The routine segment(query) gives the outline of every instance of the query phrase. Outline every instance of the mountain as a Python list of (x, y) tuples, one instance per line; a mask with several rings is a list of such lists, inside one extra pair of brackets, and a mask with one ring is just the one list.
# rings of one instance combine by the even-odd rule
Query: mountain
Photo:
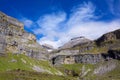
[[(56, 66), (61, 66), (57, 68), (59, 69), (62, 70), (65, 70), (64, 74), (65, 73), (70, 76), (79, 76), (79, 80), (110, 80), (115, 79), (113, 80), (118, 80), (120, 79), (119, 75), (120, 69), (119, 70), (120, 64), (119, 66), (120, 62), (120, 29), (107, 33), (100, 37), (96, 40), (91, 41), (91, 40), (84, 38), (81, 39), (81, 37), (75, 38), (70, 41), (64, 45), (59, 49), (55, 51), (51, 52), (50, 56), (52, 64)], [(78, 43), (75, 42), (77, 41)], [(84, 41), (85, 39), (85, 43)], [(72, 42), (73, 40), (73, 44)], [(67, 47), (68, 46), (70, 47)]]
[(83, 36), (79, 37), (72, 38), (69, 42), (68, 42), (59, 48), (61, 49), (65, 49), (74, 47), (74, 46), (82, 44), (91, 42), (92, 41), (88, 39)]
[[(58, 70), (57, 70), (51, 66), (48, 60), (47, 55), (48, 51), (41, 46), (41, 45), (36, 42), (36, 38), (34, 34), (27, 32), (24, 29), (24, 25), (20, 22), (14, 18), (11, 17), (7, 15), (2, 12), (0, 12), (0, 76), (1, 74), (0, 79), (4, 80), (8, 79), (11, 80), (16, 80), (13, 75), (12, 76), (14, 77), (2, 77), (5, 75), (1, 73), (5, 73), (6, 75), (10, 73), (10, 75), (15, 73), (21, 71), (19, 72), (25, 71), (27, 75), (27, 73), (36, 74), (33, 72), (37, 72), (46, 73), (52, 75), (62, 75), (62, 73)], [(22, 80), (26, 80), (24, 79), (22, 78)], [(31, 79), (30, 77), (29, 80)]]
[[(105, 34), (97, 39), (98, 40), (93, 40), (93, 41), (88, 39), (84, 37), (79, 37), (71, 39), (68, 43), (65, 44), (59, 49), (58, 50), (51, 53), (50, 58), (51, 58), (55, 59), (53, 61), (54, 65), (56, 62), (57, 64), (60, 63), (64, 64), (65, 63), (91, 63), (91, 64), (94, 63), (98, 62), (102, 60), (103, 60), (105, 54), (108, 54), (108, 56), (105, 57), (109, 57), (109, 55), (110, 55), (112, 54), (109, 54), (111, 50), (115, 50), (117, 51), (118, 50), (117, 54), (118, 53), (116, 57), (119, 57), (120, 59), (119, 55), (120, 57), (119, 53), (120, 47), (120, 29), (117, 30), (113, 31)], [(111, 56), (112, 59), (113, 57), (115, 54), (113, 54), (113, 56)], [(68, 61), (66, 62), (65, 60), (67, 59)], [(113, 52), (111, 53), (115, 53), (115, 51)], [(84, 62), (81, 62), (82, 61)]]
[(67, 43), (62, 46), (58, 49), (54, 49), (52, 46), (47, 44), (41, 45), (36, 42), (36, 38), (35, 35), (24, 30), (24, 25), (19, 21), (1, 12), (0, 13), (0, 80), (119, 80), (120, 78), (120, 34), (120, 29), (107, 33), (102, 36), (96, 40), (91, 40), (84, 37), (83, 36), (79, 37), (73, 38)]

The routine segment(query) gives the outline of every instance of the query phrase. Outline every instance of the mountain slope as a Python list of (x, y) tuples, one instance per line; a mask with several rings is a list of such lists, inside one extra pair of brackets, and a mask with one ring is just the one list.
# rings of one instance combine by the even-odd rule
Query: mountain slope
[(2, 72), (16, 70), (24, 70), (38, 72), (46, 73), (53, 74), (61, 75), (63, 74), (51, 66), (49, 62), (48, 61), (38, 60), (31, 58), (23, 54), (16, 54), (8, 53), (8, 55), (6, 56), (1, 56), (0, 59), (0, 71)]

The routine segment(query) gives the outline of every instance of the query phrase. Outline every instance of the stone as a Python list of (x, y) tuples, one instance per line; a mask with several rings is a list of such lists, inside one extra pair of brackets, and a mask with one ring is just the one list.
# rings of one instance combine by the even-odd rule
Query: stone
[(24, 26), (23, 23), (22, 23), (16, 19), (5, 14), (1, 12), (0, 13), (0, 53), (4, 53), (4, 54), (8, 53), (19, 54), (24, 54), (30, 57), (38, 59), (47, 59), (46, 56), (47, 51), (43, 48), (42, 47), (39, 43), (36, 42), (36, 37), (35, 35), (28, 32), (24, 30)]
[(97, 45), (99, 45), (100, 47), (101, 43), (106, 42), (110, 41), (108, 42), (112, 41), (110, 42), (118, 40), (120, 41), (120, 29), (117, 30), (113, 31), (105, 34), (101, 36), (101, 37), (96, 40)]
[(102, 65), (104, 64), (100, 64), (94, 71), (93, 74), (100, 75), (102, 75), (106, 73), (111, 71), (116, 68), (117, 65), (116, 62), (115, 62), (111, 60), (107, 62), (105, 63), (107, 64)]
[(102, 61), (103, 60), (105, 59), (101, 56), (103, 55), (97, 54), (84, 54), (82, 55), (68, 55), (70, 56), (66, 55), (60, 55), (53, 58), (52, 57), (52, 61), (53, 65), (66, 64), (71, 64), (78, 63), (82, 63), (95, 64)]

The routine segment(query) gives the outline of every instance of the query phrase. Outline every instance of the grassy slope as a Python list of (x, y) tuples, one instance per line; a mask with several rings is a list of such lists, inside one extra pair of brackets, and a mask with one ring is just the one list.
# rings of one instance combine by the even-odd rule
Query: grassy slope
[(43, 72), (49, 73), (52, 74), (57, 74), (60, 72), (54, 68), (50, 65), (48, 61), (37, 60), (26, 56), (23, 54), (17, 54), (19, 55), (8, 53), (10, 54), (8, 54), (5, 56), (1, 56), (0, 59), (0, 71), (3, 72), (7, 71), (20, 69), (21, 70), (33, 71), (33, 66), (36, 66), (43, 70)]
[(120, 61), (114, 60), (116, 61), (113, 61), (117, 63), (117, 67), (113, 70), (103, 75), (101, 76), (103, 77), (99, 76), (97, 76), (95, 77), (99, 80), (120, 80)]
[[(74, 73), (66, 74), (66, 75), (71, 76), (73, 76), (77, 78), (79, 77), (80, 79), (81, 80), (84, 78), (86, 80), (120, 80), (120, 61), (114, 60), (112, 61), (117, 63), (117, 67), (113, 70), (109, 72), (102, 75), (95, 75), (93, 74), (94, 68), (95, 70), (98, 66), (99, 68), (99, 65), (106, 65), (107, 61), (105, 62), (103, 62), (95, 64), (65, 64), (60, 67), (55, 67), (60, 70), (64, 73), (65, 73), (65, 70), (74, 71)], [(85, 70), (83, 71), (85, 72), (89, 69), (91, 70), (83, 77), (78, 76), (82, 73), (83, 65)], [(74, 74), (76, 75), (77, 73), (77, 76), (74, 76)]]
[[(64, 73), (64, 75), (73, 76), (74, 77), (78, 77), (82, 71), (82, 70), (84, 66), (85, 71), (82, 72), (84, 72), (88, 70), (89, 68), (90, 70), (91, 71), (87, 73), (86, 76), (90, 74), (90, 72), (92, 72), (94, 68), (95, 65), (91, 64), (63, 64), (62, 66), (58, 67), (56, 67), (56, 68)], [(68, 71), (73, 71), (72, 73), (70, 72), (66, 72), (68, 73), (64, 72), (67, 70)]]
[[(19, 55), (8, 53), (10, 54), (8, 54), (5, 56), (0, 56), (0, 80), (74, 80), (74, 78), (72, 77), (58, 76), (61, 74), (60, 71), (57, 70), (57, 69), (50, 65), (51, 64), (47, 61), (41, 61), (28, 57), (23, 54), (17, 54)], [(35, 65), (43, 69), (45, 71), (41, 73), (42, 72), (37, 72), (32, 69), (34, 65)]]
[[(4, 56), (0, 57), (0, 80), (76, 80), (82, 71), (84, 65), (85, 72), (84, 70), (85, 73), (89, 68), (90, 70), (84, 77), (85, 79), (94, 80), (112, 80), (110, 79), (119, 80), (120, 78), (120, 68), (119, 70), (120, 65), (120, 61), (116, 61), (118, 64), (117, 68), (101, 76), (97, 76), (92, 74), (94, 70), (98, 65), (99, 67), (99, 64), (103, 64), (104, 66), (105, 62), (103, 63), (93, 64), (95, 65), (91, 64), (65, 64), (55, 68), (56, 67), (51, 66), (48, 61), (42, 61), (36, 60), (32, 58), (30, 58), (26, 56), (23, 54), (16, 55), (14, 54), (10, 54), (10, 53), (6, 56)], [(37, 72), (36, 72), (32, 69), (33, 65), (36, 65), (46, 70), (48, 70), (48, 72), (47, 71), (43, 73)], [(53, 75), (54, 73), (55, 75), (58, 71), (58, 70), (65, 74), (67, 76), (61, 76)], [(65, 73), (65, 70), (74, 71), (74, 73), (70, 74)], [(23, 60), (27, 62), (26, 63), (24, 62), (23, 61)], [(47, 74), (49, 73), (53, 73), (51, 74)], [(80, 77), (79, 77), (79, 78), (83, 79)], [(13, 60), (15, 61), (12, 61)]]
[(53, 75), (42, 73), (35, 72), (25, 71), (10, 71), (8, 72), (0, 72), (0, 80), (76, 80), (76, 79), (72, 77), (62, 76)]

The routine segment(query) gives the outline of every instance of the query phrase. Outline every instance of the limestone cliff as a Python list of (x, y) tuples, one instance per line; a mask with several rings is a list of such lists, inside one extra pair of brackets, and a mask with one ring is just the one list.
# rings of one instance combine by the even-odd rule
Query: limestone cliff
[(52, 58), (52, 64), (56, 65), (65, 64), (69, 64), (82, 63), (95, 64), (99, 62), (108, 61), (112, 59), (119, 60), (120, 60), (120, 51), (118, 50), (119, 51), (114, 50), (110, 50), (109, 49), (108, 54), (88, 54), (74, 55), (59, 55), (55, 57)]
[(42, 45), (40, 45), (36, 42), (36, 38), (34, 34), (29, 33), (24, 30), (24, 25), (22, 23), (15, 19), (1, 12), (0, 13), (0, 51), (1, 55), (4, 54), (8, 53), (19, 54), (24, 54), (31, 57), (39, 59), (46, 59), (45, 54), (46, 56), (47, 51), (40, 46)]

